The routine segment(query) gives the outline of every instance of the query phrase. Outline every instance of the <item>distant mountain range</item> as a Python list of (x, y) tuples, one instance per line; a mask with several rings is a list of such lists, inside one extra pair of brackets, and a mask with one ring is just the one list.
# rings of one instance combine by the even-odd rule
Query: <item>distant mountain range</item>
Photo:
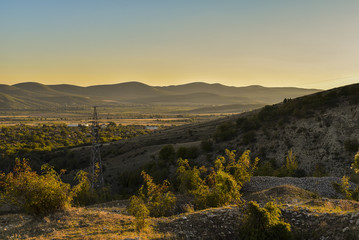
[(57, 85), (45, 85), (33, 82), (26, 82), (13, 85), (8, 85), (0, 84), (0, 109), (7, 110), (43, 109), (56, 108), (66, 108), (97, 105), (101, 106), (132, 105), (191, 105), (196, 107), (208, 109), (208, 107), (230, 106), (232, 107), (237, 105), (244, 106), (248, 105), (255, 106), (261, 106), (276, 103), (281, 101), (285, 98), (293, 98), (321, 91), (317, 89), (308, 89), (289, 87), (282, 88), (278, 87), (246, 86), (248, 87), (232, 87), (219, 84), (211, 84), (199, 82), (181, 85), (160, 87), (152, 86), (137, 82), (131, 82), (109, 85), (97, 85), (86, 87), (65, 84)]

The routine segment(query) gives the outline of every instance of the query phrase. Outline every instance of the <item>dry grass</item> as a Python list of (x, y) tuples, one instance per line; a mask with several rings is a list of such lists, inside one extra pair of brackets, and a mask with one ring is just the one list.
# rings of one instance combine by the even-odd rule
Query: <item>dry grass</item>
[(349, 200), (337, 199), (315, 199), (317, 200), (312, 200), (307, 202), (303, 204), (303, 208), (304, 207), (314, 212), (325, 213), (339, 213), (343, 214), (349, 212), (354, 212), (359, 211), (359, 203), (354, 201)]
[(10, 214), (0, 216), (0, 239), (88, 239), (123, 239), (140, 237), (140, 239), (158, 239), (171, 237), (170, 235), (156, 232), (150, 227), (139, 232), (135, 230), (134, 219), (133, 217), (125, 215), (119, 213), (120, 209), (116, 212), (112, 208), (112, 212), (94, 208), (74, 208), (62, 213), (58, 213), (42, 218), (36, 218), (22, 214)]

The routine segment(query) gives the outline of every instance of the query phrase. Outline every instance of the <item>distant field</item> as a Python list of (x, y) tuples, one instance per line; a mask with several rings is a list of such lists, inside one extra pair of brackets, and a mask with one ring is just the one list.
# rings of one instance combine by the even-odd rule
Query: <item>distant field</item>
[[(98, 108), (99, 121), (106, 124), (110, 122), (114, 122), (117, 124), (128, 125), (175, 126), (196, 122), (201, 122), (215, 119), (216, 118), (233, 114), (232, 112), (226, 113), (196, 113), (193, 108), (187, 107), (176, 107), (160, 106), (144, 107), (118, 107), (114, 108), (102, 107)], [(33, 125), (44, 124), (90, 124), (92, 117), (92, 108), (87, 109), (71, 110), (62, 110), (50, 109), (46, 110), (10, 111), (0, 111), (0, 125), (4, 125), (9, 126), (19, 124)], [(184, 113), (187, 111), (193, 111), (190, 113)]]
[[(110, 122), (113, 122), (117, 124), (128, 125), (156, 126), (177, 126), (190, 123), (196, 122), (200, 122), (217, 118), (218, 116), (213, 115), (209, 116), (200, 115), (202, 116), (187, 117), (179, 118), (126, 118), (101, 119), (99, 120), (100, 124), (106, 124)], [(16, 117), (0, 116), (0, 126), (11, 126), (19, 124), (31, 125), (50, 124), (64, 124), (68, 125), (79, 124), (90, 124), (91, 119), (82, 120), (80, 119), (71, 119), (65, 120), (57, 118), (44, 118), (40, 119), (29, 116)]]

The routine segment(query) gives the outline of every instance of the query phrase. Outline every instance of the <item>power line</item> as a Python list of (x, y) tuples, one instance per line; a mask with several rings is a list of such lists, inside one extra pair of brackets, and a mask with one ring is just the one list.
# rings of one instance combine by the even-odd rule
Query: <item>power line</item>
[(101, 188), (104, 186), (104, 182), (102, 165), (100, 148), (101, 146), (99, 133), (100, 125), (99, 127), (97, 108), (95, 105), (93, 108), (92, 129), (92, 142), (91, 159), (91, 163), (92, 167), (91, 171), (92, 179), (92, 188)]

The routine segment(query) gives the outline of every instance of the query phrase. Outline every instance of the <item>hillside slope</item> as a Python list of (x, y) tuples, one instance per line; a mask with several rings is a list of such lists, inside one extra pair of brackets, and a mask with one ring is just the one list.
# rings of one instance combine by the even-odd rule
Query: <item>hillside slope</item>
[[(210, 167), (218, 155), (224, 155), (224, 149), (236, 150), (238, 154), (250, 148), (252, 158), (257, 157), (261, 158), (260, 165), (271, 163), (275, 169), (282, 165), (289, 150), (292, 149), (299, 163), (300, 174), (307, 176), (323, 176), (327, 175), (340, 177), (351, 172), (350, 167), (359, 146), (359, 84), (355, 84), (298, 98), (250, 112), (229, 116), (212, 121), (179, 126), (145, 135), (104, 145), (101, 151), (105, 169), (105, 178), (107, 183), (111, 184), (115, 191), (126, 192), (132, 192), (136, 188), (141, 170), (145, 169), (157, 179), (173, 178), (175, 170), (175, 161), (169, 161), (164, 163), (159, 160), (159, 150), (170, 143), (177, 150), (183, 147), (196, 149), (195, 156), (190, 159), (193, 163)], [(88, 166), (90, 157), (90, 148), (72, 149), (71, 160), (66, 152), (48, 157), (55, 166), (65, 160), (80, 168)], [(211, 150), (206, 150), (201, 147), (201, 141), (214, 141)], [(76, 169), (68, 175), (68, 182), (73, 179)]]
[[(312, 176), (316, 171), (323, 175), (341, 176), (350, 172), (350, 165), (359, 146), (359, 84), (356, 84), (311, 95), (292, 100), (255, 111), (227, 117), (208, 122), (186, 125), (115, 143), (103, 147), (103, 152), (108, 175), (114, 176), (125, 172), (143, 168), (152, 162), (157, 162), (159, 149), (168, 144), (173, 144), (176, 150), (182, 146), (190, 146), (197, 147), (198, 153), (195, 162), (207, 165), (227, 148), (241, 153), (245, 150), (250, 149), (253, 157), (258, 156), (262, 163), (269, 161), (280, 166), (284, 161), (289, 149), (293, 149), (299, 163), (299, 169), (304, 170), (307, 176)], [(201, 140), (214, 139), (212, 151), (204, 151), (200, 146)]]

